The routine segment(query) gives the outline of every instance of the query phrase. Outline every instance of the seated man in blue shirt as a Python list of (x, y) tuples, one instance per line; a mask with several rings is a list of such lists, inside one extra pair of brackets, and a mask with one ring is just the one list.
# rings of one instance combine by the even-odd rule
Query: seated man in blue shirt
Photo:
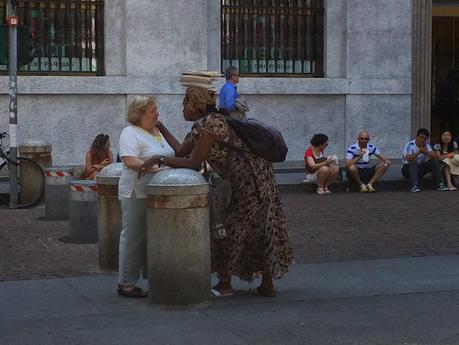
[(237, 111), (235, 101), (239, 98), (239, 94), (238, 94), (236, 85), (239, 81), (240, 76), (239, 71), (236, 67), (231, 66), (226, 69), (225, 74), (226, 82), (223, 86), (220, 92), (219, 99), (219, 105), (220, 109), (224, 109), (229, 113)]
[(421, 177), (430, 172), (432, 174), (437, 186), (437, 191), (444, 191), (448, 190), (444, 182), (439, 161), (428, 141), (430, 134), (428, 130), (424, 128), (422, 128), (417, 131), (416, 139), (411, 141), (406, 144), (403, 153), (402, 164), (402, 173), (404, 177), (410, 180), (410, 192), (416, 193), (421, 191), (418, 185), (419, 185), (418, 178)]
[[(366, 131), (361, 131), (358, 135), (358, 142), (350, 146), (347, 150), (346, 155), (347, 177), (360, 186), (360, 192), (374, 192), (376, 191), (373, 185), (386, 171), (391, 163), (379, 150), (378, 148), (369, 142), (369, 133)], [(377, 157), (383, 162), (376, 165), (370, 165), (370, 157), (373, 155)]]

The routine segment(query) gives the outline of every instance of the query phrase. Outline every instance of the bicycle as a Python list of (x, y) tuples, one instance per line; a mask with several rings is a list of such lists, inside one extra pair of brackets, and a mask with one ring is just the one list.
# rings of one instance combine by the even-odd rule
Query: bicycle
[[(18, 208), (26, 208), (35, 205), (43, 197), (45, 183), (44, 172), (40, 165), (30, 159), (23, 157), (18, 157), (16, 163), (10, 158), (9, 147), (9, 137), (8, 133), (4, 132), (0, 134), (0, 183), (4, 185), (9, 182), (9, 167), (11, 163), (17, 166), (18, 173), (18, 177), (17, 181), (18, 185)], [(0, 201), (9, 204), (9, 194), (6, 199), (0, 195)]]

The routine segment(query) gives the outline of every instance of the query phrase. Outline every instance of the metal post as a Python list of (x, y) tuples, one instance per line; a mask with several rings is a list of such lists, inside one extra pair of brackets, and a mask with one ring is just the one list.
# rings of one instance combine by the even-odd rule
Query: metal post
[[(13, 163), (17, 162), (17, 80), (17, 27), (18, 23), (17, 12), (17, 4), (15, 0), (8, 0), (8, 7), (9, 39), (9, 120), (10, 157)], [(18, 170), (16, 165), (10, 163), (9, 166), (10, 192), (10, 208), (17, 208), (18, 200)]]

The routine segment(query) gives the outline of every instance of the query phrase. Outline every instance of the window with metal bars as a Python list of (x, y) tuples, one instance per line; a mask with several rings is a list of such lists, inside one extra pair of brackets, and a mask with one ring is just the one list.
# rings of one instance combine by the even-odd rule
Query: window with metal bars
[[(68, 0), (64, 1), (46, 0), (24, 1), (19, 0), (18, 5), (18, 12), (20, 24), (25, 26), (30, 33), (31, 47), (34, 57), (30, 63), (19, 67), (19, 74), (38, 75), (52, 75), (56, 74), (69, 75), (105, 75), (104, 59), (104, 1), (98, 0)], [(7, 1), (0, 0), (0, 23), (6, 23), (7, 17), (6, 9)], [(8, 61), (0, 61), (0, 70), (7, 74), (8, 66)]]
[(222, 60), (221, 64), (222, 72), (229, 66), (234, 66), (239, 68), (241, 74), (248, 76), (288, 77), (292, 76), (309, 77), (323, 77), (324, 35), (324, 0), (222, 0), (221, 7), (221, 38)]

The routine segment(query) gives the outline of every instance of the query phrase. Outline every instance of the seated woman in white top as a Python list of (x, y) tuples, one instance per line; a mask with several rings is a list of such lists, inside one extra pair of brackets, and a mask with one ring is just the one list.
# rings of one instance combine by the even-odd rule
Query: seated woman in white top
[(306, 172), (307, 172), (306, 179), (307, 181), (318, 185), (317, 194), (321, 195), (326, 194), (331, 194), (329, 186), (337, 177), (339, 173), (339, 169), (336, 164), (337, 160), (336, 156), (332, 156), (326, 157), (324, 153), (325, 148), (328, 146), (328, 137), (324, 134), (320, 133), (314, 135), (310, 141), (311, 146), (306, 150), (304, 156)]
[(142, 269), (144, 277), (146, 277), (146, 224), (145, 220), (146, 212), (146, 184), (151, 178), (153, 173), (160, 169), (157, 165), (152, 167), (142, 178), (138, 179), (138, 171), (146, 160), (154, 155), (167, 156), (175, 156), (174, 148), (178, 145), (174, 142), (168, 143), (157, 128), (159, 122), (156, 101), (154, 97), (146, 96), (136, 96), (128, 108), (127, 121), (131, 124), (122, 130), (119, 142), (119, 154), (123, 163), (123, 167), (118, 186), (122, 212), (122, 230), (120, 235), (119, 252), (119, 268), (118, 295), (128, 297), (146, 297), (147, 293), (135, 285)]

